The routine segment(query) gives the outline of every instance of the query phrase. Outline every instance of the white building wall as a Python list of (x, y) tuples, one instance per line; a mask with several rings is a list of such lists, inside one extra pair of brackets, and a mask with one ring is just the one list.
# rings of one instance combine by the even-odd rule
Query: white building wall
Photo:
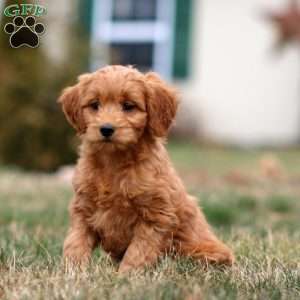
[(290, 46), (281, 53), (275, 53), (273, 47), (276, 40), (276, 32), (271, 24), (266, 21), (263, 14), (270, 9), (280, 8), (288, 2), (284, 0), (203, 0), (195, 2), (191, 62), (192, 62), (191, 78), (188, 82), (180, 84), (183, 95), (182, 116), (187, 111), (197, 111), (195, 119), (198, 130), (212, 140), (245, 146), (258, 145), (284, 145), (296, 142), (300, 136), (300, 49), (294, 46)]
[(66, 56), (68, 52), (67, 50), (69, 46), (70, 34), (71, 34), (70, 29), (71, 26), (74, 21), (74, 16), (76, 16), (76, 7), (78, 0), (50, 0), (52, 1), (44, 0), (40, 0), (37, 4), (43, 5), (47, 10), (47, 14), (43, 17), (46, 28), (45, 32), (41, 39), (41, 44), (44, 48), (47, 54), (53, 63), (61, 63), (67, 58)]

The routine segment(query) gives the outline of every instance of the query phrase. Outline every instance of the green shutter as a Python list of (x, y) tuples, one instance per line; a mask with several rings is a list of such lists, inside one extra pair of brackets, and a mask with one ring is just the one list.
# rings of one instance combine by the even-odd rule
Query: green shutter
[(175, 0), (176, 4), (175, 17), (174, 40), (174, 49), (173, 72), (173, 78), (183, 79), (189, 75), (189, 67), (191, 32), (192, 18), (193, 14), (192, 12), (193, 0)]
[(93, 0), (79, 0), (78, 7), (78, 11), (80, 22), (82, 26), (84, 33), (85, 34), (90, 38), (92, 27), (92, 16)]
[[(84, 72), (90, 70), (90, 45), (92, 29), (92, 21), (93, 23), (92, 16), (93, 4), (94, 0), (79, 0), (77, 8), (78, 10), (78, 17), (79, 21), (75, 29), (77, 34), (80, 38), (80, 47), (76, 47), (79, 52), (78, 54), (81, 58), (80, 64), (82, 65), (82, 71)], [(78, 38), (77, 41), (78, 44)]]

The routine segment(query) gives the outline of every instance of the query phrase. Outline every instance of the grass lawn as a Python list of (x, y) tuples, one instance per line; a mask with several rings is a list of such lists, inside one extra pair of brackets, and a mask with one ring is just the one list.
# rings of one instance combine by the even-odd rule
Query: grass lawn
[(87, 271), (66, 273), (61, 260), (62, 244), (68, 225), (67, 206), (72, 194), (70, 186), (58, 180), (56, 176), (29, 174), (10, 169), (0, 169), (0, 299), (190, 299), (300, 299), (300, 150), (289, 150), (274, 152), (271, 161), (275, 159), (275, 168), (279, 174), (267, 173), (264, 161), (271, 158), (264, 155), (263, 151), (249, 151), (218, 149), (202, 149), (199, 145), (183, 144), (173, 142), (169, 146), (170, 153), (189, 191), (193, 194), (199, 196), (199, 202), (218, 235), (233, 248), (237, 259), (236, 264), (231, 268), (224, 269), (201, 265), (188, 259), (180, 259), (172, 260), (167, 257), (162, 258), (156, 266), (143, 272), (126, 277), (117, 275), (114, 263), (98, 249), (94, 254), (92, 263)]

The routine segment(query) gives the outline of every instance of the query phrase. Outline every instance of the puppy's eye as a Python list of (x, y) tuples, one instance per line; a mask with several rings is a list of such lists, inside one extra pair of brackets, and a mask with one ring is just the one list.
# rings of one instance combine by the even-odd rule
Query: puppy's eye
[(93, 111), (97, 111), (99, 109), (100, 103), (98, 101), (94, 101), (90, 103), (89, 106)]
[(126, 101), (122, 103), (122, 110), (128, 112), (134, 110), (136, 107), (137, 106), (133, 103), (128, 101)]

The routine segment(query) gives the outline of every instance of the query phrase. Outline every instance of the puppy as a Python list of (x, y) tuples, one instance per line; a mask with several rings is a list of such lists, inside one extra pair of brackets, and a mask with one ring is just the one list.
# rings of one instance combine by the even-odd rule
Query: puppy
[(143, 74), (131, 67), (117, 66), (108, 66), (93, 73), (80, 76), (77, 84), (65, 89), (59, 99), (67, 119), (76, 130), (81, 140), (80, 154), (73, 180), (75, 194), (70, 206), (71, 226), (64, 243), (64, 256), (67, 261), (81, 265), (88, 261), (94, 248), (100, 245), (113, 258), (120, 261), (119, 272), (126, 272), (155, 263), (160, 255), (170, 252), (204, 261), (223, 264), (232, 264), (234, 259), (231, 250), (215, 236), (205, 219), (194, 198), (188, 194), (170, 161), (164, 146), (164, 141), (175, 116), (178, 104), (176, 92), (164, 82), (154, 73)]

